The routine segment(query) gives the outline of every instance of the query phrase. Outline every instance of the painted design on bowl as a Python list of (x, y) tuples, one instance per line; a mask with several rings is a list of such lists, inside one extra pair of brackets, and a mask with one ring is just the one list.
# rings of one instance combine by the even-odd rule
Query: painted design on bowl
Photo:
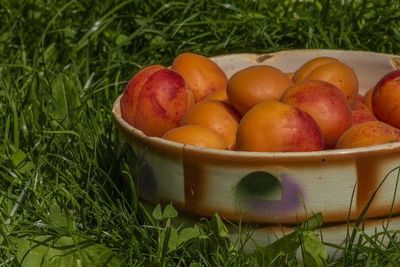
[(236, 186), (235, 196), (238, 210), (246, 209), (259, 213), (270, 213), (274, 214), (294, 212), (300, 208), (302, 204), (300, 199), (305, 197), (304, 193), (299, 185), (294, 182), (294, 179), (287, 174), (273, 175), (272, 173), (264, 171), (255, 171), (243, 177)]

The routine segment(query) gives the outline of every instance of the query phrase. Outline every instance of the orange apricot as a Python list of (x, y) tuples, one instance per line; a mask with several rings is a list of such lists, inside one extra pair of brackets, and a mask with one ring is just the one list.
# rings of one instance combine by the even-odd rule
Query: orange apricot
[(227, 90), (227, 94), (229, 101), (232, 105), (242, 116), (250, 109), (254, 106), (266, 100), (279, 100), (282, 94), (286, 89), (288, 87), (293, 84), (292, 80), (284, 73), (280, 70), (272, 66), (264, 65), (254, 65), (238, 71), (228, 80)]
[(227, 80), (226, 74), (224, 72), (215, 62), (208, 58), (204, 56), (192, 53), (183, 53), (175, 58), (172, 65), (172, 69), (176, 71), (182, 75), (188, 85), (194, 96), (195, 103), (203, 99), (208, 95), (213, 92), (220, 89), (226, 88)]
[(240, 116), (233, 107), (225, 102), (217, 100), (204, 100), (194, 104), (194, 105), (190, 107), (181, 120), (180, 125), (196, 125), (206, 127), (212, 129), (224, 139), (230, 149), (231, 149), (235, 142), (236, 138), (236, 133), (238, 125), (240, 120)]
[(171, 129), (164, 134), (162, 138), (179, 143), (207, 148), (217, 149), (224, 150), (228, 148), (227, 145), (221, 136), (220, 137), (217, 133), (210, 129), (205, 127), (194, 125), (185, 125), (187, 126), (182, 126)]
[(294, 74), (293, 78), (292, 78), (295, 83), (303, 81), (316, 67), (329, 63), (331, 63), (340, 62), (336, 59), (331, 57), (317, 57), (308, 61), (304, 64), (298, 69), (296, 71)]
[(204, 100), (218, 100), (223, 101), (227, 103), (229, 103), (228, 96), (227, 98), (226, 88), (222, 88), (224, 89), (220, 89), (216, 91), (215, 91), (206, 97)]
[(380, 79), (374, 88), (371, 98), (372, 107), (375, 115), (378, 120), (385, 122), (392, 126), (400, 129), (400, 70), (395, 70), (388, 73)]
[(366, 105), (372, 114), (373, 114), (373, 112), (371, 100), (372, 95), (373, 91), (374, 88), (371, 88), (364, 94), (362, 102)]
[(294, 76), (294, 72), (286, 72), (285, 74), (292, 80)]
[(278, 101), (265, 101), (255, 106), (247, 112), (245, 116), (241, 119), (237, 132), (236, 143), (236, 149), (242, 151), (277, 152), (288, 152), (313, 151), (322, 150), (324, 146), (323, 136), (320, 128), (316, 121), (306, 112), (296, 107), (282, 103)]
[(398, 142), (399, 136), (397, 130), (384, 122), (376, 121), (370, 121), (362, 123), (356, 125), (347, 130), (339, 139), (335, 147), (339, 149), (346, 148), (353, 148), (370, 146), (377, 145), (394, 142)]

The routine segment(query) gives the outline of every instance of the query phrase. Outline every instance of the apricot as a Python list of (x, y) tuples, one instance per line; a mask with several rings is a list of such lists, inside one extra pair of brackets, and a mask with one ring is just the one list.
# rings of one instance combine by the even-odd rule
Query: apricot
[(224, 139), (230, 149), (231, 149), (235, 142), (236, 138), (236, 133), (239, 123), (241, 117), (240, 116), (233, 107), (225, 102), (217, 100), (204, 100), (197, 103), (190, 107), (181, 120), (180, 125), (196, 125), (206, 127), (212, 129)]
[(315, 151), (322, 150), (324, 146), (323, 136), (320, 128), (316, 121), (306, 112), (296, 107), (276, 101), (265, 101), (255, 106), (247, 112), (245, 116), (241, 119), (237, 132), (236, 143), (236, 149), (243, 151), (276, 152), (294, 152)]
[(229, 103), (228, 96), (227, 98), (226, 88), (222, 88), (224, 89), (220, 89), (216, 91), (215, 91), (206, 97), (204, 100), (218, 100), (223, 101), (227, 103)]
[(371, 121), (362, 123), (356, 125), (347, 130), (339, 139), (335, 147), (339, 149), (346, 148), (353, 148), (370, 146), (377, 145), (394, 142), (398, 141), (399, 137), (398, 133), (396, 129), (385, 123), (378, 121)]
[(315, 121), (319, 124), (324, 137), (325, 148), (331, 148), (335, 146), (337, 140), (352, 124), (352, 112), (343, 93), (334, 85), (324, 81), (316, 80), (305, 80), (305, 81), (294, 84), (287, 89), (282, 96), (281, 101), (283, 103), (295, 106), (305, 111), (312, 116)]
[(224, 72), (215, 62), (208, 58), (204, 56), (192, 53), (183, 53), (176, 57), (173, 62), (172, 69), (176, 71), (182, 75), (188, 85), (194, 96), (195, 103), (205, 98), (206, 96), (215, 91), (226, 88), (227, 82), (227, 78)]
[(352, 126), (354, 126), (361, 123), (371, 121), (375, 121), (377, 120), (371, 110), (363, 103), (364, 97), (365, 96), (359, 95), (355, 105), (352, 111), (353, 119)]
[(288, 87), (293, 84), (292, 80), (284, 73), (280, 70), (272, 66), (264, 65), (254, 65), (238, 71), (228, 80), (227, 91), (227, 95), (230, 103), (242, 116), (252, 107), (264, 101), (271, 100), (279, 100), (282, 94), (286, 89)]
[(228, 148), (227, 145), (221, 136), (220, 137), (217, 133), (210, 129), (205, 127), (194, 125), (185, 125), (187, 126), (182, 126), (171, 129), (164, 134), (162, 138), (179, 143), (207, 148), (217, 149), (224, 150)]
[(294, 75), (294, 72), (286, 72), (285, 74), (291, 79), (293, 79)]
[(121, 99), (121, 114), (123, 119), (133, 126), (135, 126), (136, 118), (136, 111), (138, 99), (140, 93), (140, 89), (141, 89), (143, 85), (152, 74), (157, 71), (164, 68), (163, 66), (159, 65), (152, 65), (140, 70), (137, 74), (132, 77), (127, 86)]
[(373, 111), (377, 119), (387, 123), (396, 128), (400, 128), (400, 70), (394, 70), (382, 77), (378, 82), (374, 88), (371, 98), (371, 100)]
[(138, 72), (129, 82), (121, 98), (121, 112), (122, 118), (134, 127), (140, 130), (148, 136), (153, 136), (160, 137), (168, 130), (178, 126), (180, 121), (187, 110), (194, 102), (192, 93), (187, 87), (183, 77), (176, 72), (158, 65), (154, 65), (145, 68)]
[(340, 62), (336, 59), (331, 57), (317, 57), (308, 61), (304, 64), (298, 69), (296, 71), (294, 74), (293, 78), (292, 78), (295, 83), (303, 81), (316, 67), (329, 63), (333, 63)]
[(372, 94), (374, 89), (373, 87), (371, 88), (364, 94), (362, 102), (366, 105), (372, 114), (374, 114), (373, 112), (371, 100)]
[(350, 67), (344, 63), (340, 62), (334, 63), (329, 63), (319, 66), (314, 69), (307, 75), (305, 79), (310, 80), (322, 80), (333, 84), (341, 90), (345, 96), (351, 108), (355, 106), (358, 95), (359, 89), (358, 78), (354, 71)]
[(353, 111), (356, 111), (368, 113), (372, 115), (372, 112), (371, 111), (362, 101), (358, 100), (357, 99), (356, 104), (353, 108)]
[(373, 115), (371, 112), (366, 112), (354, 110), (352, 112), (353, 121), (352, 119), (352, 126), (354, 126), (361, 123), (371, 121), (375, 121), (377, 120)]

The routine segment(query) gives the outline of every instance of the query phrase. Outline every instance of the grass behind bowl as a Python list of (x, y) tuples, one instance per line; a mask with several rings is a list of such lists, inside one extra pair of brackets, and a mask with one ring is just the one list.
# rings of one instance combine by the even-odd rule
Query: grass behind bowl
[[(181, 228), (172, 225), (171, 220), (177, 216), (172, 207), (149, 212), (135, 194), (129, 198), (119, 180), (121, 170), (126, 166), (123, 159), (116, 157), (116, 136), (111, 114), (112, 103), (123, 91), (128, 81), (140, 68), (152, 64), (170, 65), (174, 57), (183, 52), (193, 52), (209, 56), (241, 52), (264, 53), (289, 49), (312, 48), (327, 48), (361, 50), (400, 54), (400, 1), (295, 1), (291, 0), (251, 1), (126, 1), (106, 0), (101, 2), (90, 0), (81, 1), (5, 0), (0, 3), (0, 235), (0, 266), (64, 266), (68, 264), (91, 266), (176, 265), (180, 266), (255, 265), (260, 258), (247, 256), (241, 242), (249, 242), (246, 231), (236, 244), (227, 237), (226, 223), (216, 217), (205, 221), (204, 226)], [(343, 249), (345, 258), (327, 261), (328, 266), (395, 265), (400, 253), (395, 232), (378, 233), (394, 241), (385, 246), (373, 237), (361, 235), (361, 240), (352, 239)], [(297, 266), (298, 261), (287, 246), (276, 260), (262, 264)], [(139, 159), (129, 166), (134, 173), (139, 173), (142, 164)], [(240, 224), (235, 226), (242, 233)], [(130, 179), (140, 179), (134, 175)]]

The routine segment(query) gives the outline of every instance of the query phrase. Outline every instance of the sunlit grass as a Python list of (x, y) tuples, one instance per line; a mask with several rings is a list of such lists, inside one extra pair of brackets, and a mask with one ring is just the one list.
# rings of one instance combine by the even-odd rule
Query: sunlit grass
[[(224, 235), (224, 228), (214, 229), (218, 222), (206, 224), (199, 231), (178, 233), (186, 238), (194, 236), (175, 247), (159, 241), (159, 234), (171, 234), (167, 216), (154, 221), (136, 197), (127, 197), (119, 181), (121, 162), (116, 156), (116, 137), (111, 115), (112, 103), (123, 90), (128, 80), (142, 67), (151, 64), (169, 65), (177, 54), (189, 51), (209, 56), (239, 52), (252, 52), (259, 53), (298, 48), (329, 48), (363, 50), (400, 54), (400, 1), (277, 1), (189, 1), (185, 2), (149, 1), (83, 1), (5, 0), (0, 3), (0, 233), (0, 266), (18, 265), (25, 257), (25, 246), (31, 242), (44, 241), (43, 249), (52, 244), (65, 244), (72, 258), (80, 254), (87, 266), (101, 251), (114, 258), (108, 264), (137, 265), (144, 264), (192, 266), (201, 265), (254, 265), (256, 258), (246, 256), (241, 246), (235, 246)], [(327, 263), (331, 265), (394, 265), (399, 258), (400, 252), (394, 233), (382, 233), (394, 241), (386, 245), (379, 244), (379, 239), (367, 236), (359, 243), (356, 239), (343, 261)], [(283, 253), (278, 263), (297, 264), (296, 258)]]

